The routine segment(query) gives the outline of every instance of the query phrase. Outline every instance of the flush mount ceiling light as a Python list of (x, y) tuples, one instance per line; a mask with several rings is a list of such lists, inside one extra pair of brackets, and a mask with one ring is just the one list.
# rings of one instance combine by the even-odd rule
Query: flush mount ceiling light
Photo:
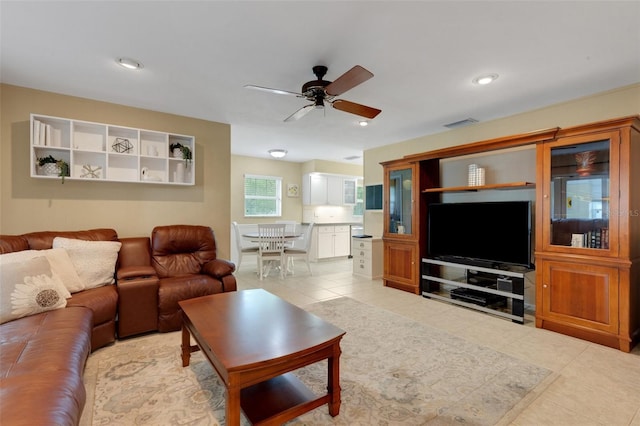
[(272, 149), (267, 152), (273, 157), (276, 158), (282, 158), (286, 156), (287, 152), (287, 150), (281, 149)]
[(127, 58), (117, 58), (116, 62), (121, 66), (127, 69), (135, 70), (138, 69), (142, 69), (143, 67), (142, 63), (133, 59)]
[(362, 127), (366, 127), (368, 125), (368, 121), (364, 120), (362, 120), (357, 123)]
[(490, 84), (498, 78), (498, 74), (486, 74), (488, 75), (483, 75), (475, 78), (471, 81), (475, 84), (484, 85)]

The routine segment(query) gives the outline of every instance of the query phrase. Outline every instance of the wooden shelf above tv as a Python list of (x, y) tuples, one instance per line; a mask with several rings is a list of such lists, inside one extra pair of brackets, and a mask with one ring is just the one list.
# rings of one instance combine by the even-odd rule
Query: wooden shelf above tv
[(483, 190), (491, 190), (495, 189), (499, 190), (518, 189), (522, 189), (535, 188), (535, 183), (529, 182), (508, 182), (510, 183), (493, 184), (489, 185), (475, 186), (442, 187), (434, 188), (429, 188), (422, 191), (424, 193), (452, 192), (461, 192), (465, 191), (469, 192)]

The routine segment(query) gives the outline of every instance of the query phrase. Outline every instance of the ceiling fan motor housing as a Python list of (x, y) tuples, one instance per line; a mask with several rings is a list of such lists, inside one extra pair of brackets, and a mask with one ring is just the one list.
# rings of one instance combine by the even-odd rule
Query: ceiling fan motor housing
[(313, 71), (317, 78), (318, 79), (307, 82), (302, 86), (301, 93), (311, 100), (316, 100), (320, 97), (324, 97), (325, 93), (324, 88), (330, 84), (331, 84), (331, 81), (327, 81), (322, 79), (326, 73), (328, 69), (326, 66), (319, 65), (313, 67)]

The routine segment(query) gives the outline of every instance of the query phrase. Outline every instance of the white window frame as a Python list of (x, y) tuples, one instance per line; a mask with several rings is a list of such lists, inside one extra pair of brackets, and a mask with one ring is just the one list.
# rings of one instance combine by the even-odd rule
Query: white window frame
[[(281, 217), (282, 213), (282, 177), (261, 175), (245, 174), (243, 184), (243, 203), (244, 217)], [(272, 197), (270, 196), (248, 196), (246, 193), (246, 179), (255, 179), (274, 180), (276, 183), (276, 195)], [(247, 199), (254, 199), (258, 200), (271, 199), (275, 200), (276, 204), (276, 211), (272, 214), (261, 212), (258, 214), (249, 214), (247, 210)]]

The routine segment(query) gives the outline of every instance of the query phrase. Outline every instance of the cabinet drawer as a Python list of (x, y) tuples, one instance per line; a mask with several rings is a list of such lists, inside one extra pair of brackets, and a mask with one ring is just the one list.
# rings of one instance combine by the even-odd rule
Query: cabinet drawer
[(318, 233), (334, 233), (335, 231), (335, 227), (333, 226), (319, 226), (318, 229)]
[(350, 233), (350, 226), (346, 225), (342, 225), (338, 226), (335, 226), (334, 228), (334, 232), (339, 233)]
[(361, 272), (361, 273), (365, 273), (370, 274), (370, 272), (372, 268), (371, 260), (370, 258), (368, 259), (354, 259), (354, 268)]
[(372, 256), (370, 249), (369, 251), (357, 249), (352, 254), (353, 258), (356, 259), (367, 259), (371, 260)]
[(354, 250), (369, 250), (370, 252), (372, 245), (370, 240), (354, 239), (353, 242), (353, 246)]

